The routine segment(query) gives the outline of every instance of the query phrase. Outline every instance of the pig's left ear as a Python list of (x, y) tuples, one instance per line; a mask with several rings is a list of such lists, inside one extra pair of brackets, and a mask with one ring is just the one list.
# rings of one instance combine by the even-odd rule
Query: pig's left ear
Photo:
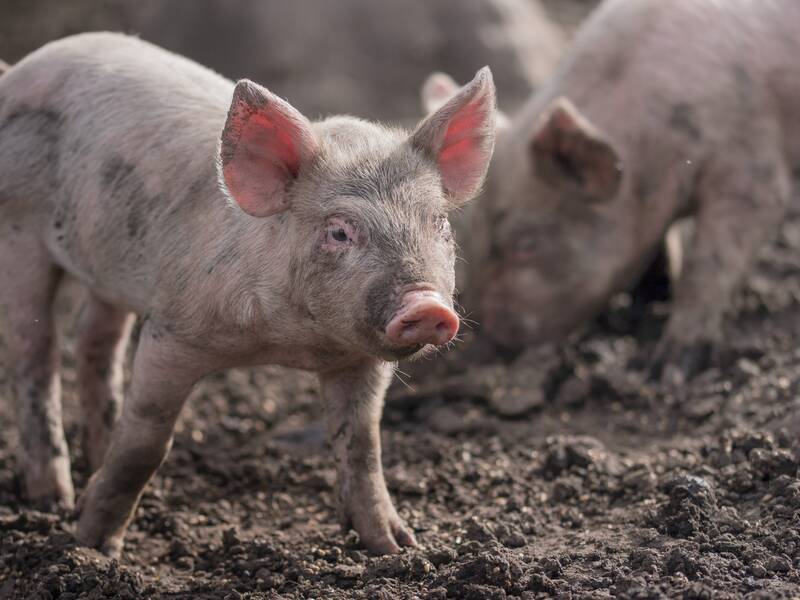
[(529, 144), (536, 174), (553, 185), (567, 186), (581, 193), (586, 198), (592, 200), (611, 200), (617, 195), (621, 183), (622, 173), (620, 158), (612, 146), (605, 138), (578, 110), (568, 99), (561, 97), (555, 101), (533, 134)]
[(221, 137), (219, 152), (220, 178), (223, 188), (245, 213), (258, 217), (263, 217), (278, 213), (288, 208), (287, 188), (296, 178), (302, 166), (312, 159), (317, 153), (318, 143), (312, 131), (310, 122), (291, 105), (250, 80), (240, 80), (236, 85), (226, 122)]
[(479, 71), (471, 82), (462, 88), (439, 108), (421, 122), (411, 137), (411, 144), (431, 157), (437, 164), (448, 199), (455, 205), (462, 204), (477, 193), (486, 174), (494, 146), (496, 109), (495, 89), (491, 73), (487, 66)]

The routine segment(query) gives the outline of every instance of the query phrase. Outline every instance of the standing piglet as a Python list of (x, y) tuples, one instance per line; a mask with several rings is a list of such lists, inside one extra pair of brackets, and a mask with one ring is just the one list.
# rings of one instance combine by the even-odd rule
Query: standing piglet
[[(504, 346), (519, 346), (557, 340), (602, 310), (612, 294), (631, 287), (657, 252), (669, 228), (682, 217), (693, 216), (696, 230), (685, 257), (669, 321), (655, 356), (656, 373), (667, 366), (678, 382), (702, 366), (721, 337), (722, 320), (737, 285), (750, 268), (759, 249), (776, 233), (791, 196), (791, 173), (800, 167), (800, 2), (793, 0), (669, 0), (606, 0), (582, 28), (555, 76), (501, 132), (483, 201), (475, 209), (470, 232), (484, 232), (463, 245), (472, 250), (469, 308), (479, 307), (484, 329)], [(429, 105), (437, 105), (454, 91), (453, 81), (439, 74), (429, 80), (423, 92)]]
[[(342, 516), (374, 553), (392, 553), (415, 542), (392, 505), (382, 474), (379, 426), (383, 397), (396, 362), (452, 340), (460, 322), (452, 308), (454, 249), (446, 214), (475, 193), (484, 176), (493, 146), (495, 98), (490, 72), (484, 69), (452, 100), (410, 134), (349, 117), (334, 117), (313, 124), (286, 102), (249, 80), (234, 84), (189, 61), (132, 38), (104, 33), (70, 37), (43, 47), (0, 76), (0, 310), (9, 346), (21, 439), (18, 461), (29, 497), (72, 504), (73, 490), (60, 412), (59, 359), (50, 307), (61, 274), (69, 273), (91, 290), (79, 341), (78, 380), (86, 424), (86, 453), (95, 472), (82, 498), (77, 537), (82, 542), (116, 555), (145, 484), (168, 453), (177, 416), (195, 381), (209, 373), (234, 366), (273, 363), (319, 373), (330, 435), (337, 463)], [(129, 393), (122, 405), (120, 364), (133, 312), (144, 318)]]

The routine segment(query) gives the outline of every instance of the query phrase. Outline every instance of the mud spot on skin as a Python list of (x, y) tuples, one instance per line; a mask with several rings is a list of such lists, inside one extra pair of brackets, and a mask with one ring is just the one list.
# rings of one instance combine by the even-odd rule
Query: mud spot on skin
[(691, 141), (700, 142), (703, 138), (703, 133), (697, 121), (697, 116), (694, 107), (687, 103), (678, 103), (672, 106), (669, 120), (669, 124), (672, 129), (687, 136)]
[(105, 407), (102, 414), (102, 420), (104, 425), (109, 429), (112, 429), (120, 413), (120, 404), (116, 398), (109, 398), (106, 403)]
[(38, 375), (15, 385), (17, 401), (20, 405), (20, 414), (25, 415), (24, 420), (25, 435), (21, 435), (21, 442), (27, 453), (32, 456), (41, 455), (41, 450), (45, 449), (48, 455), (52, 457), (65, 456), (67, 451), (62, 441), (63, 437), (60, 424), (54, 414), (49, 388), (49, 378), (44, 375)]
[(404, 286), (422, 280), (417, 275), (410, 273), (403, 274), (403, 270), (399, 267), (394, 268), (390, 267), (385, 270), (390, 274), (374, 282), (367, 295), (366, 302), (367, 312), (365, 321), (367, 326), (374, 330), (383, 331), (399, 305), (398, 290)]
[(5, 134), (12, 128), (16, 126), (20, 126), (28, 133), (32, 133), (40, 137), (46, 142), (54, 145), (60, 141), (63, 122), (61, 114), (54, 110), (44, 108), (34, 109), (23, 107), (11, 113), (4, 121), (0, 122), (0, 134)]
[(142, 177), (138, 175), (134, 166), (120, 157), (113, 157), (104, 163), (101, 169), (101, 183), (107, 195), (115, 201), (124, 203), (128, 209), (128, 213), (126, 217), (126, 232), (129, 238), (141, 240), (147, 235), (148, 227), (147, 214), (156, 206), (163, 204), (162, 196), (148, 194)]
[[(46, 108), (33, 108), (21, 106), (9, 114), (0, 124), (0, 139), (25, 141), (20, 145), (24, 148), (19, 157), (21, 171), (37, 170), (41, 175), (35, 183), (46, 186), (46, 191), (52, 193), (58, 186), (58, 172), (60, 161), (60, 146), (64, 121), (60, 112)], [(35, 143), (31, 144), (31, 138), (35, 138)], [(36, 148), (35, 153), (29, 148)]]

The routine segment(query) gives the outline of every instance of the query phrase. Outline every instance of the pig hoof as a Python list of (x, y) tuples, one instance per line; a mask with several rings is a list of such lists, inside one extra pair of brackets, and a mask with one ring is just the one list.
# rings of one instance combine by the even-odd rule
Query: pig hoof
[(71, 498), (49, 497), (45, 498), (38, 498), (32, 501), (32, 505), (39, 511), (66, 515), (71, 514), (74, 510), (74, 500)]
[(661, 340), (650, 362), (650, 379), (669, 384), (682, 385), (701, 372), (709, 368), (712, 363), (712, 343), (707, 341), (701, 341), (689, 344), (682, 344), (669, 340)]
[(113, 537), (105, 538), (95, 531), (91, 531), (92, 527), (85, 525), (79, 520), (75, 538), (78, 543), (83, 546), (96, 549), (109, 558), (120, 558), (123, 542), (121, 537)]
[(122, 548), (122, 540), (110, 540), (100, 545), (99, 550), (101, 553), (110, 558), (116, 559), (120, 559)]
[(360, 536), (362, 544), (373, 554), (377, 555), (396, 554), (400, 553), (402, 547), (416, 547), (417, 543), (413, 535), (409, 532), (404, 524), (398, 520), (397, 522), (390, 524), (387, 530), (380, 532), (370, 532)]
[(413, 534), (407, 530), (407, 528), (401, 523), (397, 523), (393, 529), (394, 536), (398, 544), (403, 547), (417, 547), (417, 542)]

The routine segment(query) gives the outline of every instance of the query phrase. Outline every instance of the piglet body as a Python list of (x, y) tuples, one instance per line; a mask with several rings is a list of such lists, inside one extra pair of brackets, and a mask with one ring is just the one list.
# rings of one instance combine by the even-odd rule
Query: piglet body
[[(133, 38), (101, 33), (70, 37), (43, 47), (0, 76), (0, 315), (8, 340), (21, 435), (19, 462), (28, 496), (37, 500), (73, 503), (68, 454), (61, 425), (57, 352), (50, 306), (58, 281), (66, 271), (88, 287), (91, 297), (83, 313), (78, 351), (80, 394), (86, 421), (85, 446), (94, 474), (81, 500), (77, 539), (116, 555), (143, 488), (168, 451), (175, 421), (192, 384), (208, 373), (235, 366), (272, 363), (319, 372), (332, 445), (337, 459), (342, 517), (374, 552), (392, 552), (415, 542), (392, 506), (381, 472), (379, 424), (384, 393), (395, 362), (451, 340), (459, 322), (452, 308), (454, 249), (445, 213), (474, 195), (485, 173), (493, 145), (494, 90), (488, 70), (481, 71), (459, 96), (410, 133), (347, 117), (334, 117), (313, 124), (286, 102), (251, 81), (230, 82), (191, 62)], [(122, 404), (121, 361), (134, 312), (144, 318), (129, 393)], [(409, 317), (406, 298), (416, 298)]]

